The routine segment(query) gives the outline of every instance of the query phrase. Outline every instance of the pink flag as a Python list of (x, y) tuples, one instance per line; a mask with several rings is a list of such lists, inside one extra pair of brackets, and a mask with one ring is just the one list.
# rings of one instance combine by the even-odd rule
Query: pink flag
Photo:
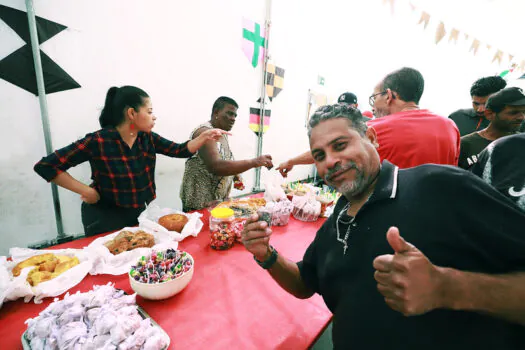
[(264, 58), (265, 49), (265, 31), (264, 27), (261, 27), (259, 23), (243, 18), (242, 41), (242, 49), (254, 68), (257, 66), (258, 62), (262, 62)]

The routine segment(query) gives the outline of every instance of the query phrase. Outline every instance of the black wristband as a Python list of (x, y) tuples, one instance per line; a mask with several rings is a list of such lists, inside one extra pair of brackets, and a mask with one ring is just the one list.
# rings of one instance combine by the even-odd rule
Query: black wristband
[(267, 269), (271, 268), (275, 263), (277, 261), (278, 253), (272, 246), (270, 246), (271, 252), (271, 254), (269, 258), (262, 262), (256, 259), (254, 255), (253, 257), (254, 259), (257, 263), (257, 264), (261, 266), (262, 268)]

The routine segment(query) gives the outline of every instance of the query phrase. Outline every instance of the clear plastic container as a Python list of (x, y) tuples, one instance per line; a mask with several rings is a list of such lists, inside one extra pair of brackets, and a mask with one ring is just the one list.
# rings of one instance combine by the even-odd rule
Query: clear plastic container
[(209, 225), (211, 236), (210, 245), (212, 249), (221, 250), (225, 250), (233, 247), (236, 237), (233, 225), (235, 220), (234, 211), (229, 208), (216, 208), (211, 211)]
[(258, 209), (257, 213), (259, 218), (258, 217), (258, 221), (262, 221), (266, 222), (268, 226), (267, 225), (268, 228), (272, 226), (272, 217), (273, 211), (269, 208), (265, 206)]
[(311, 222), (317, 220), (321, 212), (321, 203), (317, 201), (314, 197), (310, 196), (294, 196), (293, 201), (293, 209), (292, 213), (295, 219), (302, 221)]

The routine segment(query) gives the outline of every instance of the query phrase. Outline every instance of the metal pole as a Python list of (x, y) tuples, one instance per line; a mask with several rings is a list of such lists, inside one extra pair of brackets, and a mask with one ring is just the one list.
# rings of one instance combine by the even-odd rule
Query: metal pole
[[(263, 70), (261, 88), (260, 107), (260, 111), (261, 115), (259, 123), (259, 133), (257, 141), (257, 151), (256, 156), (259, 157), (262, 155), (263, 131), (264, 125), (265, 105), (266, 95), (266, 90), (267, 68), (269, 57), (268, 49), (269, 45), (270, 32), (271, 22), (271, 0), (267, 0), (265, 24), (265, 31), (266, 35), (265, 42), (265, 51), (263, 63)], [(255, 192), (262, 191), (260, 186), (261, 182), (261, 167), (255, 169), (255, 182), (252, 191)]]
[[(39, 101), (45, 142), (46, 151), (48, 154), (53, 152), (49, 122), (47, 103), (44, 80), (40, 53), (37, 29), (34, 9), (32, 0), (25, 0), (26, 5), (31, 43), (34, 62)], [(54, 208), (57, 230), (58, 234), (58, 238), (64, 237), (64, 233), (61, 215), (60, 205), (57, 187), (53, 182), (51, 186)]]

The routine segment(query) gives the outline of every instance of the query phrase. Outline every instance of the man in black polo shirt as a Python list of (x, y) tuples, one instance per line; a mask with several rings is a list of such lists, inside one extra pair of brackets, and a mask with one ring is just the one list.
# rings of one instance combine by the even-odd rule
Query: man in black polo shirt
[(490, 122), (484, 116), (485, 103), (490, 95), (506, 87), (506, 81), (502, 78), (498, 76), (488, 76), (490, 77), (479, 78), (471, 87), (470, 92), (473, 108), (467, 109), (461, 109), (454, 112), (448, 117), (456, 123), (461, 136), (486, 128)]
[(310, 146), (319, 174), (342, 194), (333, 213), (322, 226), (300, 262), (296, 263), (280, 255), (269, 244), (271, 230), (254, 216), (248, 220), (242, 235), (243, 243), (262, 267), (267, 269), (280, 286), (298, 298), (308, 298), (315, 293), (321, 294), (333, 315), (333, 344), (338, 349), (477, 349), (524, 349), (525, 321), (525, 272), (525, 246), (525, 214), (519, 210), (505, 197), (477, 177), (456, 167), (429, 164), (402, 170), (387, 161), (380, 162), (375, 131), (367, 128), (358, 110), (340, 105), (322, 107), (313, 115), (309, 123)]
[(478, 162), (471, 168), (472, 173), (480, 177), (510, 199), (513, 200), (518, 207), (525, 212), (525, 134), (522, 133), (501, 138), (489, 145), (479, 156)]
[(505, 136), (518, 132), (524, 119), (525, 103), (525, 96), (521, 88), (515, 87), (508, 87), (490, 96), (487, 102), (486, 107), (484, 112), (490, 123), (487, 128), (477, 131), (465, 136), (461, 137), (460, 154), (458, 164), (459, 167), (468, 170), (471, 166), (477, 162), (479, 153), (487, 147), (493, 141)]

